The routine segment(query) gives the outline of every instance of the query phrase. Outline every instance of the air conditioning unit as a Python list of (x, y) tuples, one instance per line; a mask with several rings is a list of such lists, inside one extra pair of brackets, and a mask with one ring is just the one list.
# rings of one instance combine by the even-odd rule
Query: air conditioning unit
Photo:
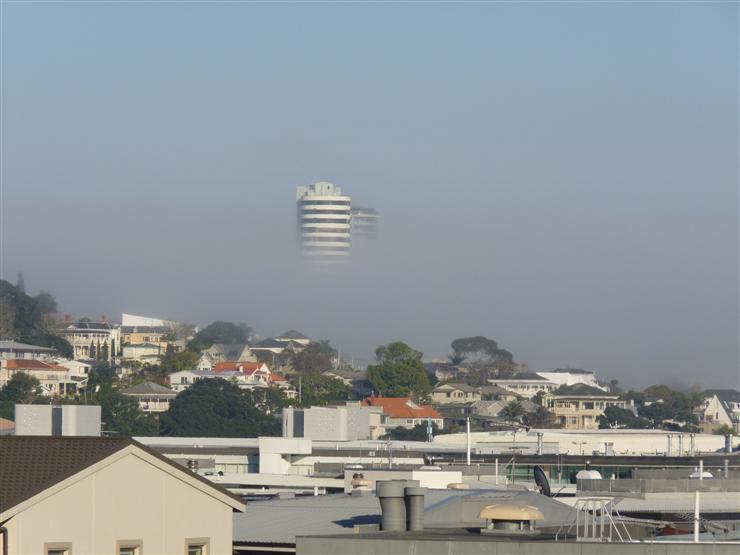
[(375, 455), (375, 451), (369, 451), (368, 455), (371, 457), (374, 457)]

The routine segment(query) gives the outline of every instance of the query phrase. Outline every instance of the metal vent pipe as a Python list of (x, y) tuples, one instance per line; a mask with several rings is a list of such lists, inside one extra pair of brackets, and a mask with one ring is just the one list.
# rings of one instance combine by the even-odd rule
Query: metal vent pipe
[(404, 489), (404, 497), (406, 513), (406, 529), (410, 531), (424, 530), (424, 501), (426, 489), (416, 486), (409, 486)]
[(380, 504), (382, 513), (381, 520), (381, 530), (386, 531), (406, 531), (406, 507), (404, 501), (404, 497), (405, 481), (392, 481), (378, 481), (376, 484), (376, 489)]

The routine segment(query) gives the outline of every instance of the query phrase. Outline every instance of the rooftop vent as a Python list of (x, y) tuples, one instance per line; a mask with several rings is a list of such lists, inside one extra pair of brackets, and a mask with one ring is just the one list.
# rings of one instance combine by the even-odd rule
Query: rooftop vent
[(486, 520), (486, 527), (481, 529), (481, 533), (512, 535), (531, 535), (539, 533), (535, 530), (535, 522), (544, 518), (542, 512), (536, 507), (529, 505), (502, 504), (487, 506), (481, 510), (478, 517)]

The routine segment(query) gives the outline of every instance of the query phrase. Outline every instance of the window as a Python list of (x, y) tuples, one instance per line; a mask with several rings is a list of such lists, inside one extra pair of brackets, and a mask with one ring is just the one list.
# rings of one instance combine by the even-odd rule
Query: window
[(44, 543), (44, 555), (72, 555), (72, 543), (64, 543), (56, 542), (54, 543)]
[(116, 555), (142, 555), (142, 540), (123, 540), (116, 542)]
[(186, 540), (186, 544), (185, 555), (208, 555), (209, 549), (209, 541), (206, 539), (200, 538), (198, 539), (190, 539)]

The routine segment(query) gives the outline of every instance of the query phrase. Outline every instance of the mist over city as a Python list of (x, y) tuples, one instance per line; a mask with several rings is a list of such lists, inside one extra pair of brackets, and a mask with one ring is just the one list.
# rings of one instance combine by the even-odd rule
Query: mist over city
[[(657, 381), (735, 383), (738, 377), (738, 239), (736, 34), (719, 10), (644, 6), (634, 21), (621, 6), (550, 9), (515, 6), (394, 7), (392, 20), (381, 7), (320, 5), (293, 9), (266, 5), (169, 8), (165, 5), (46, 8), (7, 4), (3, 10), (15, 23), (4, 28), (3, 221), (2, 278), (11, 281), (22, 271), (30, 289), (53, 291), (63, 312), (93, 318), (133, 311), (205, 325), (214, 320), (247, 321), (262, 337), (291, 326), (330, 340), (359, 359), (370, 360), (376, 346), (399, 337), (432, 358), (446, 358), (452, 338), (478, 334), (492, 337), (533, 368), (584, 367), (642, 386)], [(295, 230), (295, 187), (326, 180), (340, 186), (359, 206), (373, 206), (380, 214), (377, 239), (367, 247), (354, 246), (348, 263), (334, 272), (315, 272), (301, 264)], [(536, 25), (522, 37), (509, 28), (530, 18)], [(718, 29), (711, 37), (697, 34), (701, 24)], [(629, 47), (614, 46), (624, 32), (632, 37)], [(654, 42), (655, 26), (673, 29)], [(197, 32), (208, 33), (209, 40), (189, 42)], [(123, 48), (123, 33), (137, 36)]]
[(150, 0), (144, 1), (0, 0), (0, 555), (265, 555), (374, 555), (385, 553), (624, 555), (737, 555), (740, 535), (740, 5), (739, 1), (354, 1)]

